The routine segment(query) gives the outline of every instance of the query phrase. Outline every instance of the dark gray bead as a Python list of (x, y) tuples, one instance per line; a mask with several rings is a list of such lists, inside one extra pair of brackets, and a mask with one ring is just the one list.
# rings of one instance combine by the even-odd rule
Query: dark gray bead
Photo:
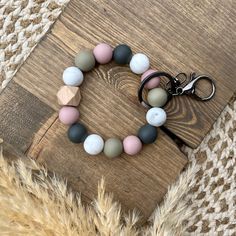
[(155, 142), (155, 141), (157, 138), (157, 128), (151, 125), (147, 124), (145, 125), (143, 125), (138, 131), (138, 136), (141, 141), (145, 144), (149, 144)]
[(114, 49), (113, 54), (113, 58), (116, 63), (121, 65), (128, 64), (130, 61), (132, 57), (132, 52), (130, 47), (124, 44), (121, 44), (119, 45)]
[(84, 142), (84, 141), (88, 135), (86, 127), (82, 124), (81, 123), (78, 123), (71, 125), (69, 129), (68, 130), (68, 137), (71, 142), (76, 143), (80, 143)]

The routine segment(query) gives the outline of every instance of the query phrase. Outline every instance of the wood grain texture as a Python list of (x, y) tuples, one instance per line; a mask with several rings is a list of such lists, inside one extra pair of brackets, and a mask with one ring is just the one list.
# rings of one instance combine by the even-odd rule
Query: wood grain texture
[(29, 158), (26, 158), (22, 152), (18, 150), (8, 143), (0, 140), (0, 152), (2, 152), (4, 158), (8, 160), (6, 161), (15, 161), (19, 159), (19, 158), (22, 159), (28, 159), (29, 161)]
[(0, 96), (0, 137), (6, 142), (10, 144), (21, 151), (24, 152), (30, 147), (32, 138), (34, 137), (34, 133), (36, 133), (43, 123), (54, 113), (53, 109), (46, 105), (42, 102), (36, 97), (16, 83), (12, 81), (9, 85)]
[[(152, 67), (169, 72), (174, 75), (182, 71), (187, 73), (194, 72), (208, 74), (214, 78), (217, 84), (217, 92), (215, 97), (212, 101), (202, 103), (185, 96), (174, 99), (166, 108), (168, 115), (168, 120), (166, 127), (192, 147), (196, 147), (208, 131), (236, 89), (235, 76), (236, 72), (235, 63), (236, 42), (235, 44), (236, 28), (235, 18), (236, 12), (235, 1), (201, 1), (186, 0), (177, 2), (169, 1), (107, 1), (103, 0), (91, 1), (82, 1), (72, 0), (66, 10), (53, 28), (51, 33), (42, 46), (48, 49), (47, 56), (56, 64), (62, 59), (65, 66), (72, 65), (74, 55), (83, 47), (93, 48), (99, 42), (107, 42), (114, 46), (122, 42), (129, 44), (135, 52), (144, 52), (150, 57)], [(62, 73), (64, 67), (57, 67), (60, 73), (55, 73), (53, 68), (47, 67), (48, 59), (45, 55), (45, 60), (39, 62), (44, 67), (41, 72), (37, 71), (35, 76), (29, 76), (25, 79), (18, 75), (18, 82), (29, 89), (44, 101), (45, 92), (50, 92), (51, 96), (47, 103), (54, 104), (54, 91), (60, 85), (48, 82), (49, 77), (52, 80)], [(109, 72), (109, 81), (106, 76), (101, 78), (132, 99), (136, 101), (136, 92), (138, 77), (130, 73), (128, 68), (114, 67)], [(34, 61), (30, 61), (26, 70), (38, 63), (37, 57), (35, 53)], [(43, 92), (41, 86), (35, 86), (39, 75), (41, 79), (42, 87), (47, 90)], [(47, 87), (50, 83), (54, 88)], [(63, 54), (57, 56), (57, 52)], [(44, 71), (46, 76), (42, 77)], [(127, 77), (127, 81), (122, 79)]]
[[(117, 200), (121, 201), (127, 209), (138, 208), (146, 218), (150, 215), (156, 204), (160, 202), (167, 190), (167, 186), (174, 181), (187, 162), (185, 157), (169, 137), (160, 130), (158, 139), (155, 145), (145, 146), (141, 154), (135, 157), (130, 157), (125, 155), (113, 161), (106, 158), (102, 155), (95, 157), (88, 156), (84, 151), (81, 145), (76, 145), (69, 142), (66, 133), (67, 127), (59, 123), (55, 117), (55, 113), (50, 113), (50, 115), (41, 125), (38, 131), (33, 133), (26, 142), (32, 144), (27, 149), (27, 155), (36, 159), (47, 166), (49, 170), (54, 171), (62, 176), (67, 178), (71, 186), (76, 190), (82, 191), (85, 199), (92, 199), (97, 193), (97, 185), (102, 176), (105, 176), (109, 191), (113, 192), (116, 196)], [(84, 82), (81, 88), (82, 99), (79, 108), (81, 115), (81, 121), (87, 125), (90, 132), (101, 134), (105, 140), (110, 137), (116, 137), (123, 138), (129, 134), (135, 134), (140, 126), (145, 123), (145, 111), (140, 105), (134, 95), (139, 83), (138, 77), (134, 83), (132, 75), (127, 68), (119, 67), (115, 67), (114, 63), (109, 65), (98, 67), (92, 72), (87, 74)], [(56, 92), (62, 83), (61, 76), (61, 69), (72, 63), (73, 58), (70, 54), (65, 54), (62, 49), (51, 41), (45, 40), (36, 50), (30, 58), (24, 65), (16, 76), (16, 81), (19, 82), (19, 79), (23, 74), (28, 84), (25, 88), (39, 97), (46, 107), (50, 106), (53, 110), (58, 111), (59, 107), (57, 104)], [(31, 99), (25, 101), (29, 107), (22, 112), (25, 114), (31, 105)], [(35, 93), (36, 87), (41, 94)], [(28, 78), (33, 78), (30, 85)], [(19, 128), (14, 124), (14, 130)], [(115, 80), (111, 75), (116, 74)], [(53, 54), (49, 49), (54, 49)], [(125, 73), (122, 69), (126, 69)], [(41, 109), (39, 105), (37, 108)]]
[[(236, 45), (232, 42), (235, 37), (235, 9), (233, 1), (183, 1), (179, 3), (171, 1), (126, 1), (122, 0), (106, 1), (85, 1), (71, 0), (66, 10), (54, 26), (50, 34), (43, 40), (17, 74), (15, 79), (16, 83), (39, 99), (46, 106), (53, 110), (49, 115), (29, 138), (31, 144), (27, 151), (28, 155), (47, 165), (49, 169), (58, 173), (67, 178), (74, 189), (83, 191), (87, 199), (91, 199), (95, 196), (97, 183), (104, 175), (108, 185), (108, 190), (114, 192), (117, 199), (121, 201), (128, 210), (136, 206), (147, 218), (157, 204), (162, 198), (167, 189), (168, 184), (172, 183), (186, 163), (185, 157), (169, 137), (160, 130), (157, 142), (153, 145), (145, 146), (140, 155), (136, 157), (129, 157), (125, 155), (113, 161), (108, 160), (102, 155), (95, 157), (88, 157), (81, 146), (70, 143), (66, 136), (66, 127), (59, 123), (54, 112), (58, 111), (59, 107), (57, 103), (56, 93), (63, 83), (61, 79), (63, 70), (67, 67), (73, 65), (74, 55), (83, 47), (93, 48), (98, 42), (107, 42), (114, 46), (120, 43), (126, 43), (130, 45), (134, 52), (143, 52), (150, 57), (152, 67), (175, 74), (181, 71), (189, 73), (193, 71), (212, 75), (217, 83), (217, 93), (213, 101), (205, 103), (198, 102), (188, 97), (181, 97), (173, 99), (166, 108), (168, 119), (166, 127), (192, 147), (197, 146), (208, 131), (221, 111), (236, 89), (236, 84), (233, 76), (236, 71), (234, 54)], [(81, 88), (82, 101), (79, 109), (81, 113), (81, 119), (88, 127), (89, 131), (101, 134), (105, 138), (116, 136), (122, 138), (129, 134), (136, 134), (138, 127), (145, 122), (145, 111), (137, 101), (137, 91), (140, 80), (139, 76), (132, 74), (128, 67), (123, 67), (111, 64), (97, 67), (92, 72), (86, 73), (85, 80)], [(24, 142), (29, 142), (27, 138)]]
[[(159, 130), (158, 142), (154, 145), (145, 146), (141, 154), (133, 158), (123, 154), (123, 156), (113, 161), (109, 159), (105, 158), (103, 154), (95, 157), (91, 157), (84, 152), (82, 145), (71, 144), (66, 135), (67, 128), (55, 119), (50, 128), (43, 136), (40, 140), (34, 143), (28, 152), (29, 156), (36, 159), (40, 162), (46, 164), (49, 169), (67, 178), (71, 186), (76, 190), (80, 190), (87, 199), (93, 199), (96, 194), (96, 186), (101, 177), (105, 176), (108, 186), (108, 190), (114, 192), (118, 200), (122, 202), (127, 209), (138, 208), (146, 218), (150, 215), (156, 204), (161, 200), (167, 189), (167, 186), (175, 179), (186, 163), (186, 159), (172, 140)], [(118, 137), (123, 139), (127, 134), (136, 134), (138, 129), (145, 121), (145, 110), (139, 105), (134, 97), (130, 93), (130, 97), (121, 92), (119, 88), (125, 90), (128, 84), (128, 92), (136, 90), (137, 83), (133, 83), (132, 78), (128, 79), (118, 75), (118, 78), (114, 84), (110, 79), (109, 74), (114, 65), (109, 65), (100, 67), (88, 74), (81, 88), (82, 99), (79, 108), (81, 115), (81, 121), (86, 124), (90, 132), (101, 134), (104, 139), (111, 137)], [(47, 48), (44, 48), (44, 41), (35, 53), (40, 61), (47, 57)], [(58, 110), (55, 93), (53, 97), (54, 103), (49, 103), (47, 99), (53, 94), (50, 90), (44, 98), (44, 102)], [(66, 58), (62, 59), (59, 57), (56, 64), (59, 68), (63, 68), (67, 62)], [(55, 69), (53, 73), (58, 73), (51, 90), (53, 90), (56, 83), (61, 84), (62, 82), (59, 78), (59, 71)], [(48, 67), (55, 67), (54, 61), (50, 61)], [(25, 64), (20, 71), (18, 75), (25, 72)], [(55, 52), (54, 57), (62, 56), (59, 49), (59, 55)], [(58, 50), (55, 45), (48, 47)], [(37, 68), (41, 71), (41, 66)], [(27, 69), (28, 73), (32, 72)], [(38, 77), (39, 81), (42, 77)], [(141, 199), (148, 199), (144, 201)]]
[[(60, 107), (57, 103), (56, 92), (62, 84), (61, 75), (61, 70), (72, 63), (73, 57), (52, 41), (44, 40), (30, 57), (17, 74), (14, 83), (19, 87), (24, 86), (26, 92), (24, 96), (15, 89), (15, 96), (23, 96), (24, 101), (18, 116), (25, 113), (21, 123), (10, 124), (8, 119), (4, 119), (4, 125), (12, 128), (10, 143), (20, 138), (20, 131), (23, 135), (26, 128), (27, 134), (19, 146), (27, 155), (46, 165), (52, 171), (67, 179), (71, 187), (75, 190), (83, 192), (83, 199), (88, 202), (96, 196), (98, 182), (104, 175), (108, 186), (108, 190), (114, 193), (117, 200), (121, 201), (127, 210), (136, 208), (141, 211), (145, 219), (149, 217), (158, 202), (160, 202), (167, 190), (168, 185), (174, 181), (187, 162), (186, 158), (171, 139), (160, 130), (158, 139), (155, 145), (145, 146), (141, 154), (135, 157), (123, 156), (113, 161), (105, 158), (102, 154), (96, 157), (88, 156), (84, 151), (82, 145), (71, 144), (66, 136), (67, 127), (58, 122), (56, 113)], [(136, 100), (135, 92), (139, 84), (138, 76), (135, 82), (132, 74), (127, 68), (119, 67), (112, 64), (99, 67), (87, 74), (81, 89), (82, 100), (79, 109), (81, 113), (81, 121), (87, 125), (90, 132), (101, 134), (105, 140), (110, 137), (124, 138), (127, 134), (135, 134), (140, 126), (145, 123), (145, 111)], [(7, 89), (1, 95), (7, 102), (6, 112), (13, 120), (17, 114), (11, 112), (12, 97), (7, 95)], [(27, 130), (27, 120), (34, 120), (34, 126)], [(43, 112), (40, 121), (35, 116), (35, 109), (37, 114)], [(36, 105), (35, 100), (39, 100), (40, 104)], [(4, 132), (6, 138), (9, 132)]]
[[(95, 199), (97, 192), (97, 184), (104, 176), (107, 184), (107, 190), (113, 192), (116, 200), (120, 201), (126, 210), (130, 210), (134, 208), (141, 212), (145, 220), (149, 217), (155, 207), (162, 199), (167, 190), (168, 185), (173, 182), (182, 169), (186, 162), (174, 143), (166, 137), (163, 133), (159, 132), (159, 138), (157, 143), (153, 145), (145, 146), (140, 155), (133, 157), (128, 156), (124, 154), (119, 158), (112, 160), (108, 159), (102, 154), (92, 157), (86, 154), (83, 149), (81, 144), (74, 144), (68, 141), (66, 134), (66, 127), (62, 125), (59, 121), (56, 121), (41, 141), (28, 154), (39, 162), (45, 165), (51, 170), (66, 178), (74, 190), (81, 191), (86, 199)], [(89, 123), (89, 127), (91, 131), (97, 130), (94, 124)], [(101, 128), (101, 133), (104, 133), (105, 128)], [(129, 131), (121, 130), (125, 133)]]

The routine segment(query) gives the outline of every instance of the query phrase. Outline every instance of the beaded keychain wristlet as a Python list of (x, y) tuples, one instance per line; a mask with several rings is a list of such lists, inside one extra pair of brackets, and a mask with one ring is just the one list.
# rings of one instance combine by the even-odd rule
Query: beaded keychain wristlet
[[(174, 77), (165, 72), (159, 72), (149, 68), (150, 63), (148, 57), (141, 53), (133, 54), (129, 46), (122, 44), (117, 46), (114, 50), (108, 44), (102, 43), (96, 46), (93, 51), (88, 49), (81, 50), (75, 57), (75, 66), (66, 68), (63, 73), (63, 80), (66, 85), (61, 87), (57, 94), (59, 104), (64, 106), (59, 110), (59, 118), (62, 123), (70, 126), (68, 132), (68, 136), (71, 142), (76, 143), (83, 143), (84, 149), (89, 155), (96, 155), (102, 152), (108, 157), (113, 158), (121, 155), (123, 151), (129, 155), (134, 155), (140, 152), (143, 144), (149, 144), (155, 142), (157, 135), (157, 127), (161, 126), (165, 123), (167, 116), (163, 108), (173, 96), (186, 94), (194, 96), (198, 100), (206, 101), (212, 98), (215, 93), (215, 84), (209, 76), (204, 75), (196, 76), (195, 73), (191, 74), (188, 83), (184, 87), (179, 78), (181, 76), (187, 80), (187, 74), (181, 73)], [(138, 96), (140, 103), (149, 109), (146, 114), (146, 118), (147, 124), (143, 125), (138, 131), (137, 136), (133, 135), (128, 136), (122, 141), (117, 138), (111, 138), (105, 141), (97, 134), (88, 134), (87, 128), (81, 123), (77, 122), (79, 118), (79, 112), (75, 107), (79, 105), (81, 98), (79, 86), (83, 83), (84, 77), (83, 73), (92, 70), (95, 66), (96, 62), (102, 64), (107, 64), (113, 59), (117, 64), (122, 65), (129, 64), (131, 71), (136, 74), (142, 74), (140, 87), (138, 91)], [(206, 97), (200, 97), (196, 92), (195, 87), (199, 80), (206, 80), (211, 83), (212, 87), (210, 95)], [(160, 79), (165, 78), (169, 79), (165, 89), (159, 87)], [(143, 98), (143, 88), (149, 89), (146, 102)]]

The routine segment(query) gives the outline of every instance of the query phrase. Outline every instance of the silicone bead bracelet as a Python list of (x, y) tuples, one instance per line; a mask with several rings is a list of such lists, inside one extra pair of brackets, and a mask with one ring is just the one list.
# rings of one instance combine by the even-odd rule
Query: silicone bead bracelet
[[(149, 144), (155, 142), (157, 138), (157, 127), (162, 126), (166, 120), (166, 113), (162, 108), (166, 103), (168, 99), (168, 94), (166, 90), (159, 87), (160, 79), (159, 77), (155, 77), (146, 83), (144, 79), (156, 72), (157, 70), (149, 69), (150, 63), (148, 57), (141, 53), (133, 54), (131, 48), (124, 44), (119, 45), (113, 49), (110, 45), (103, 43), (99, 43), (93, 50), (83, 49), (75, 56), (75, 66), (72, 66), (65, 69), (63, 73), (63, 80), (65, 85), (61, 87), (57, 94), (58, 102), (62, 107), (59, 112), (59, 118), (62, 123), (70, 126), (68, 130), (68, 137), (71, 142), (76, 143), (83, 143), (84, 150), (91, 155), (97, 155), (103, 151), (106, 156), (112, 158), (120, 156), (124, 152), (129, 155), (137, 155), (141, 150), (143, 144)], [(81, 96), (79, 86), (83, 83), (84, 77), (83, 73), (92, 70), (95, 66), (96, 62), (100, 64), (104, 64), (108, 63), (113, 59), (118, 65), (125, 65), (129, 64), (131, 71), (136, 74), (142, 74), (141, 81), (145, 82), (145, 88), (149, 90), (147, 97), (147, 101), (153, 107), (147, 111), (146, 116), (147, 125), (146, 123), (138, 130), (137, 135), (130, 135), (124, 138), (123, 141), (115, 137), (110, 138), (104, 142), (103, 138), (97, 134), (89, 134), (85, 125), (79, 122), (78, 122), (80, 114), (76, 107), (80, 104)]]

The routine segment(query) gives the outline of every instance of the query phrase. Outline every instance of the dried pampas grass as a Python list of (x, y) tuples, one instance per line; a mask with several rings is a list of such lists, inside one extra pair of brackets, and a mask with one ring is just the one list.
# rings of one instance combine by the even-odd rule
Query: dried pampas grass
[(182, 235), (182, 223), (189, 213), (186, 209), (186, 204), (182, 201), (184, 192), (188, 189), (189, 181), (196, 170), (194, 165), (185, 172), (174, 186), (170, 188), (162, 206), (158, 207), (153, 214), (147, 227), (138, 227), (137, 223), (139, 219), (138, 214), (134, 211), (125, 216), (122, 212), (120, 204), (114, 201), (112, 194), (106, 194), (104, 180), (102, 179), (98, 186), (98, 197), (88, 206), (83, 205), (79, 194), (73, 192), (67, 188), (66, 182), (58, 179), (55, 175), (51, 176), (46, 169), (38, 165), (35, 161), (31, 160), (26, 164), (21, 160), (9, 164), (3, 157), (1, 152), (0, 157), (0, 229), (1, 235), (60, 236), (69, 236), (80, 235), (85, 236), (89, 235), (114, 236), (119, 235), (123, 236), (127, 235), (131, 236), (142, 235), (150, 236), (159, 235), (167, 236), (171, 235)]

